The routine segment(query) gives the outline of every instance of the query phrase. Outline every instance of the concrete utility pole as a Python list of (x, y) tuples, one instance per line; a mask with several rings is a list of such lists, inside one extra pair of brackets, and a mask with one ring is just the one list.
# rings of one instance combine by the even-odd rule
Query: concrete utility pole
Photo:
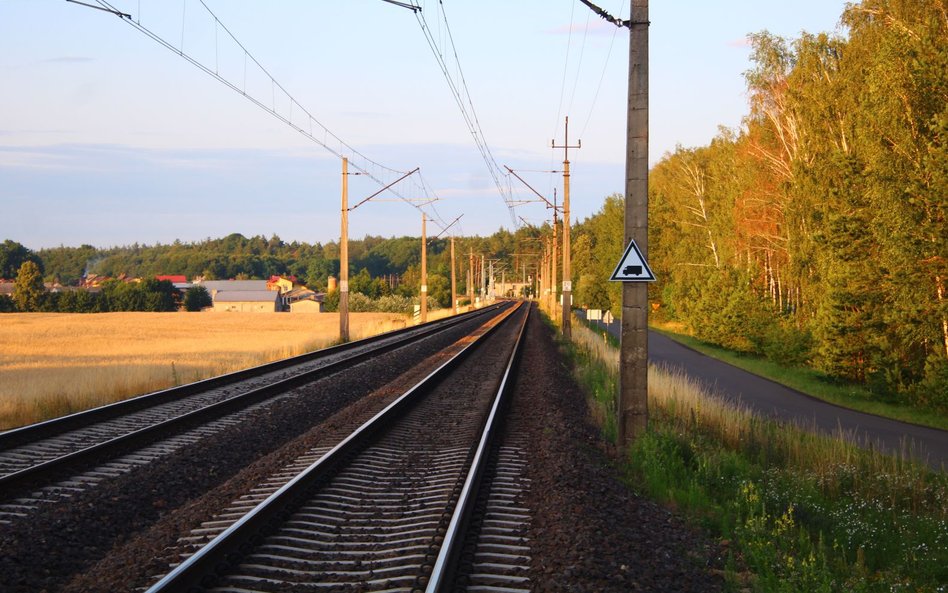
[(538, 288), (537, 297), (538, 303), (542, 305), (544, 299), (546, 294), (546, 280), (548, 269), (547, 263), (548, 253), (548, 241), (541, 241), (541, 255), (537, 274)]
[[(648, 114), (649, 82), (648, 55), (649, 39), (648, 0), (632, 0), (630, 23), (630, 36), (626, 172), (625, 244), (634, 239), (643, 256), (647, 260), (648, 218)], [(622, 304), (619, 399), (617, 403), (618, 417), (618, 438), (620, 445), (624, 447), (644, 433), (648, 423), (648, 384), (647, 380), (648, 338), (648, 315), (647, 284), (642, 282), (624, 282)]]
[(479, 291), (481, 298), (482, 302), (486, 302), (487, 297), (486, 288), (486, 278), (485, 271), (486, 273), (485, 262), (485, 257), (482, 253), (480, 256), (480, 266), (479, 287)]
[(420, 298), (421, 302), (420, 307), (420, 322), (424, 324), (427, 320), (427, 258), (426, 254), (427, 250), (426, 245), (426, 214), (422, 211), (422, 226), (421, 249), (421, 277)]
[(340, 263), (339, 295), (340, 341), (344, 343), (349, 342), (348, 285), (348, 168), (348, 158), (342, 157), (342, 183), (341, 216)]
[(456, 315), (458, 312), (457, 303), (456, 280), (456, 271), (455, 248), (455, 239), (452, 235), (450, 245), (451, 269), (451, 288), (452, 310), (452, 314)]
[[(411, 171), (362, 200), (350, 209), (348, 203), (348, 158), (342, 157), (342, 193), (341, 224), (340, 257), (340, 274), (339, 287), (340, 297), (339, 302), (340, 324), (340, 342), (349, 342), (348, 279), (348, 213), (390, 188), (397, 183), (418, 171), (418, 167)], [(357, 172), (352, 175), (362, 174)]]
[(550, 306), (550, 311), (551, 319), (555, 321), (557, 317), (557, 254), (558, 232), (558, 224), (556, 191), (554, 187), (553, 227), (552, 232), (551, 265), (550, 288), (551, 293)]
[(577, 140), (577, 145), (570, 146), (568, 140), (568, 115), (565, 120), (564, 145), (557, 146), (554, 139), (551, 143), (552, 148), (564, 148), (564, 154), (563, 169), (564, 187), (563, 218), (563, 255), (562, 316), (562, 333), (567, 338), (571, 336), (571, 273), (570, 218), (570, 163), (568, 157), (568, 149), (573, 148), (577, 149), (581, 148), (581, 140)]
[(487, 289), (488, 296), (492, 301), (495, 297), (495, 290), (494, 267), (494, 260), (489, 260), (489, 267)]
[(474, 306), (474, 268), (473, 263), (474, 259), (472, 246), (469, 249), (469, 259), (468, 280), (467, 285), (470, 311)]

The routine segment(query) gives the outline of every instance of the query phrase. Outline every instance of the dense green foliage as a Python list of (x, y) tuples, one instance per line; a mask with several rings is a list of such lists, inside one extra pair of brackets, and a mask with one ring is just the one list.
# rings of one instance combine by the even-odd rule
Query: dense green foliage
[(12, 297), (17, 309), (27, 312), (39, 310), (45, 291), (40, 267), (33, 261), (28, 259), (22, 263), (17, 273)]
[(201, 311), (204, 307), (211, 307), (213, 303), (212, 297), (204, 286), (196, 285), (188, 288), (184, 295), (183, 304), (186, 311), (193, 312)]
[(40, 310), (51, 312), (77, 313), (120, 312), (169, 312), (179, 310), (179, 294), (171, 282), (164, 280), (160, 281), (153, 278), (135, 282), (124, 282), (117, 280), (110, 280), (103, 284), (97, 293), (84, 290), (71, 290), (55, 293), (48, 293), (44, 296)]
[(22, 245), (7, 238), (0, 246), (0, 279), (6, 279), (10, 280), (15, 279), (23, 263), (27, 261), (32, 261), (39, 267), (41, 274), (43, 270), (43, 264), (41, 258), (31, 251)]
[[(16, 279), (12, 298), (0, 297), (0, 312), (52, 312), (75, 313), (126, 312), (169, 312), (178, 310), (180, 295), (170, 281), (151, 278), (136, 282), (125, 282), (118, 280), (105, 281), (97, 290), (68, 289), (57, 292), (47, 292), (37, 265), (28, 259), (22, 265)], [(211, 304), (206, 290), (201, 287), (207, 297), (207, 306)]]
[[(751, 35), (753, 66), (746, 76), (752, 107), (740, 131), (723, 131), (708, 147), (676, 149), (651, 170), (649, 261), (659, 280), (650, 294), (662, 317), (685, 322), (700, 340), (786, 362), (811, 364), (833, 378), (867, 385), (876, 397), (948, 410), (948, 138), (948, 20), (945, 0), (866, 0), (848, 6), (842, 17), (847, 36), (805, 34), (792, 42), (766, 33)], [(575, 265), (578, 304), (618, 307), (618, 293), (601, 280), (621, 253), (619, 201), (613, 197), (577, 230)]]

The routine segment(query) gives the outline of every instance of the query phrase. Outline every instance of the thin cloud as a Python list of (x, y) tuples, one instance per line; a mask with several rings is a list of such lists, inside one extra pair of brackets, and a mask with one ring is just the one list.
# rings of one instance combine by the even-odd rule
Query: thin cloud
[(75, 64), (90, 63), (96, 61), (94, 58), (77, 56), (63, 56), (44, 60), (41, 63), (56, 64)]
[(744, 38), (733, 40), (726, 42), (727, 47), (740, 48), (749, 48), (752, 44), (750, 38), (744, 36)]

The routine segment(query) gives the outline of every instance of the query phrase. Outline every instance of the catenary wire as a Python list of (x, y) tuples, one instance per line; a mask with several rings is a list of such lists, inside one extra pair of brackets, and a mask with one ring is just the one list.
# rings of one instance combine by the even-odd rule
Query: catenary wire
[[(382, 178), (405, 174), (404, 172), (384, 165), (368, 157), (343, 140), (324, 125), (307, 109), (292, 96), (247, 49), (206, 4), (204, 0), (199, 0), (201, 5), (214, 21), (216, 27), (220, 27), (244, 53), (245, 68), (243, 88), (183, 50), (184, 35), (182, 26), (182, 47), (177, 47), (141, 23), (140, 12), (137, 18), (121, 18), (128, 24), (156, 42), (179, 56), (219, 82), (242, 96), (255, 105), (317, 144), (338, 158), (348, 158), (353, 169), (383, 186), (388, 184)], [(246, 85), (246, 66), (248, 58), (270, 81), (273, 97), (273, 105), (267, 105), (265, 101), (247, 92)], [(276, 88), (289, 100), (290, 114), (285, 115), (277, 110), (275, 98)], [(414, 182), (419, 195), (424, 195), (426, 204), (439, 199), (425, 183)], [(400, 199), (415, 208), (424, 212), (423, 208), (399, 189), (389, 188), (391, 192)], [(116, 14), (123, 15), (109, 0), (94, 0), (103, 8)], [(293, 106), (306, 116), (306, 128), (292, 119)], [(447, 224), (440, 215), (432, 219), (440, 226)], [(317, 129), (315, 134), (313, 129), (314, 123)]]
[(519, 226), (514, 210), (515, 205), (510, 196), (504, 189), (501, 179), (503, 175), (491, 151), (477, 116), (463, 72), (457, 49), (444, 8), (443, 3), (439, 0), (440, 17), (438, 24), (440, 31), (442, 20), (453, 60), (452, 66), (457, 68), (459, 82), (454, 79), (445, 57), (446, 51), (442, 50), (420, 6), (416, 4), (415, 16), (429, 46), (444, 76), (466, 124), (497, 189), (508, 208), (513, 224)]
[[(616, 37), (620, 28), (616, 27), (613, 32), (609, 47), (597, 87), (586, 118), (579, 137), (584, 135), (594, 112), (595, 108), (606, 74), (615, 42)], [(616, 13), (620, 19), (625, 8), (626, 0), (622, 0), (619, 9)]]

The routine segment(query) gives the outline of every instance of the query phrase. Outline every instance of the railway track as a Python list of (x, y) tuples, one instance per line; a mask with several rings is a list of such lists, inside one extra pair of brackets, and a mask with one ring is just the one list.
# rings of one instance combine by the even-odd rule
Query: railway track
[(99, 483), (198, 442), (202, 439), (240, 423), (255, 408), (285, 397), (294, 389), (406, 346), (441, 334), (451, 329), (476, 325), (485, 317), (498, 313), (501, 305), (425, 325), (414, 327), (284, 360), (231, 374), (139, 397), (0, 434), (0, 497), (0, 524), (23, 518), (43, 504), (60, 501)]
[(529, 308), (522, 306), (499, 315), (484, 333), (338, 443), (309, 451), (181, 540), (187, 558), (149, 589), (149, 593), (196, 589), (231, 592), (305, 590), (388, 591), (528, 591), (530, 555), (526, 532), (530, 510), (521, 506), (526, 458), (515, 437), (502, 445), (498, 441)]
[[(25, 506), (0, 527), (0, 590), (15, 592), (105, 593), (115, 591), (351, 591), (454, 591), (519, 593), (565, 589), (614, 592), (635, 590), (720, 591), (720, 579), (703, 568), (720, 561), (715, 544), (695, 535), (665, 510), (633, 496), (615, 477), (597, 449), (598, 431), (587, 423), (587, 404), (561, 360), (549, 329), (532, 314), (520, 362), (510, 356), (526, 306), (503, 322), (486, 315), (366, 360), (359, 365), (225, 415), (107, 457), (63, 468), (53, 483), (20, 494), (0, 489), (0, 504)], [(505, 377), (514, 376), (515, 397), (495, 398), (509, 382)]]

